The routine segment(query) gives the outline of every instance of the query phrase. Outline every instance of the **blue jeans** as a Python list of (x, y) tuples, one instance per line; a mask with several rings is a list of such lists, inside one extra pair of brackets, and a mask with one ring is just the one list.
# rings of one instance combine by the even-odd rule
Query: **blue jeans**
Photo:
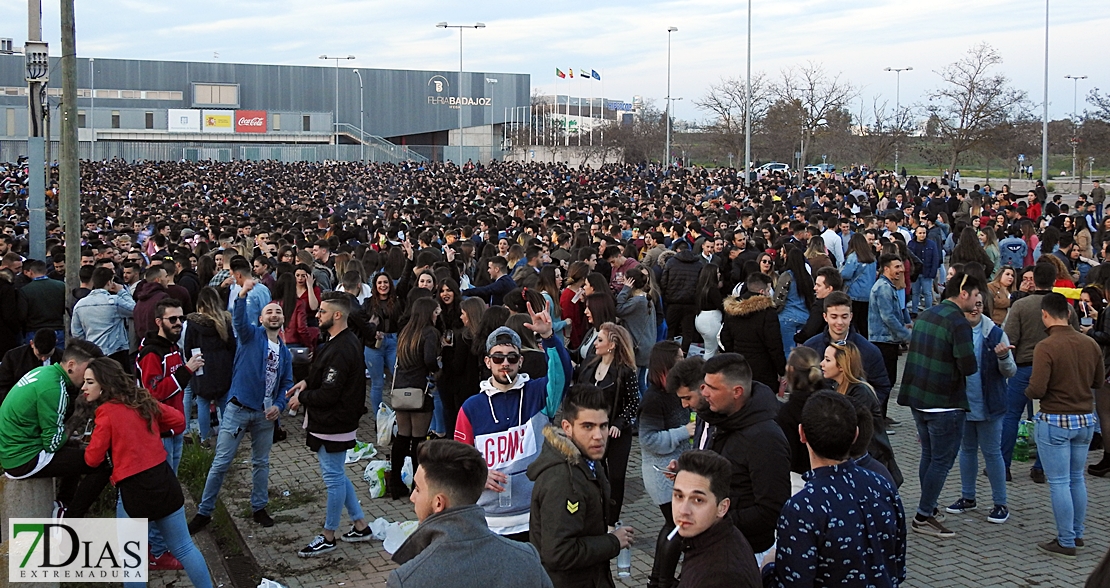
[(920, 516), (931, 517), (937, 506), (938, 498), (957, 456), (962, 440), (965, 415), (964, 410), (955, 410), (940, 412), (927, 412), (912, 410), (921, 446), (921, 457), (919, 465), (919, 475), (921, 495), (917, 511)]
[[(208, 568), (202, 555), (193, 542), (190, 536), (186, 520), (184, 506), (162, 519), (148, 521), (152, 532), (157, 531), (166, 538), (169, 544), (169, 550), (182, 564), (192, 584), (198, 588), (209, 588), (213, 586)], [(129, 588), (147, 586), (145, 582), (123, 582), (124, 587)]]
[(346, 508), (351, 521), (363, 520), (364, 515), (359, 503), (357, 493), (345, 470), (345, 460), (346, 452), (328, 453), (322, 446), (317, 453), (321, 472), (327, 491), (327, 497), (326, 516), (324, 526), (325, 530), (334, 531), (338, 529), (343, 509)]
[(911, 313), (918, 314), (918, 302), (920, 297), (923, 304), (923, 308), (931, 308), (933, 305), (933, 297), (934, 291), (933, 289), (934, 279), (926, 277), (922, 274), (912, 285), (911, 296), (910, 301), (908, 306)]
[(976, 481), (978, 473), (978, 454), (981, 448), (983, 455), (988, 477), (991, 486), (993, 505), (1007, 505), (1007, 497), (1005, 483), (1005, 467), (1000, 449), (1002, 416), (986, 421), (964, 421), (962, 444), (959, 453), (962, 498), (974, 500), (976, 496)]
[(646, 367), (638, 367), (637, 373), (639, 389), (639, 393), (641, 400), (648, 387), (648, 377), (649, 369)]
[(784, 351), (784, 355), (788, 357), (791, 351), (795, 347), (794, 336), (801, 327), (806, 323), (807, 317), (794, 315), (790, 310), (785, 310), (779, 315), (780, 329)]
[(192, 410), (194, 406), (194, 400), (197, 398), (193, 392), (191, 383), (185, 387), (183, 394), (183, 415), (185, 419), (185, 431), (188, 432), (190, 430)]
[(1075, 429), (1066, 429), (1038, 420), (1033, 428), (1039, 456), (1043, 457), (1044, 472), (1050, 488), (1051, 503), (1056, 524), (1058, 541), (1061, 546), (1074, 547), (1076, 538), (1084, 538), (1084, 522), (1087, 506), (1087, 494), (1084, 476), (1084, 470), (1093, 430), (1092, 426)]
[(221, 420), (227, 400), (226, 394), (215, 401), (209, 400), (198, 396), (194, 398), (197, 409), (197, 421), (201, 440), (208, 440), (213, 434), (211, 426), (211, 408), (214, 403), (218, 416)]
[(386, 334), (377, 349), (364, 348), (364, 354), (367, 367), (370, 373), (371, 385), (371, 398), (372, 410), (376, 410), (382, 402), (384, 384), (386, 372), (392, 373), (396, 363), (397, 343), (397, 334)]
[[(1032, 401), (1025, 396), (1025, 391), (1028, 386), (1032, 372), (1032, 366), (1019, 366), (1015, 375), (1008, 379), (1007, 386), (1007, 411), (1003, 419), (1001, 443), (1001, 449), (1005, 466), (1008, 470), (1011, 466), (1013, 453), (1017, 438), (1019, 424), (1024, 412), (1029, 420), (1033, 418)], [(1033, 468), (1041, 469), (1039, 454)]]
[[(173, 437), (168, 437), (162, 439), (167, 456), (167, 461), (175, 474), (177, 474), (182, 455), (184, 434), (180, 434)], [(152, 526), (149, 531), (149, 543), (151, 553), (156, 556), (160, 556), (170, 549), (157, 527)], [(117, 516), (119, 513), (121, 504), (117, 504)]]
[(445, 428), (444, 411), (440, 392), (437, 386), (432, 386), (431, 391), (434, 408), (431, 426), (431, 432), (446, 434)]
[(215, 502), (222, 484), (240, 443), (246, 433), (250, 433), (251, 441), (252, 490), (250, 500), (252, 511), (264, 509), (268, 503), (268, 488), (269, 456), (273, 441), (274, 421), (267, 420), (262, 412), (243, 408), (230, 403), (225, 408), (223, 420), (220, 424), (216, 447), (216, 454), (207, 478), (201, 502), (198, 506), (198, 513), (210, 517), (215, 509)]

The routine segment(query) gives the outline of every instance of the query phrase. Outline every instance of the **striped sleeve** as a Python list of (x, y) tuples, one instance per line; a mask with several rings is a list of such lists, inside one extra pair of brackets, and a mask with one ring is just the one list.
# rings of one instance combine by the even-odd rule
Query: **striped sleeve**
[(43, 449), (48, 453), (56, 453), (66, 440), (64, 429), (65, 414), (68, 403), (68, 396), (64, 378), (59, 377), (56, 389), (52, 387), (46, 393), (38, 395), (38, 416)]

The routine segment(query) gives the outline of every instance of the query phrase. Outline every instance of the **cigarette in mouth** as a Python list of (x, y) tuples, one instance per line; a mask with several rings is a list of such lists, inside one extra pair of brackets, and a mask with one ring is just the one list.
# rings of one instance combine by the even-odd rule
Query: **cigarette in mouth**
[(676, 535), (678, 534), (679, 528), (677, 525), (668, 535), (667, 538), (668, 541), (673, 540)]

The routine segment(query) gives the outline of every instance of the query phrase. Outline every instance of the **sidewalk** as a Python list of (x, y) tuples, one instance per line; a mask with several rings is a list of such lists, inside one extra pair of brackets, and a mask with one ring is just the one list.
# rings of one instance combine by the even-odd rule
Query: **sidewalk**
[[(947, 541), (908, 533), (908, 578), (904, 586), (938, 588), (965, 586), (1030, 586), (1060, 588), (1081, 586), (1110, 545), (1110, 479), (1088, 478), (1087, 548), (1072, 562), (1039, 553), (1034, 544), (1051, 539), (1055, 532), (1047, 485), (1033, 484), (1028, 475), (1029, 464), (1013, 463), (1014, 481), (1008, 484), (1011, 519), (1001, 526), (987, 523), (984, 508), (961, 516), (949, 515), (946, 523), (958, 536)], [(378, 541), (355, 544), (339, 543), (336, 551), (317, 559), (299, 559), (295, 553), (322, 529), (326, 494), (315, 457), (305, 446), (303, 433), (295, 432), (289, 419), (289, 439), (274, 446), (271, 460), (270, 511), (277, 525), (267, 530), (251, 522), (249, 504), (250, 481), (249, 450), (244, 442), (221, 495), (265, 576), (292, 588), (332, 586), (382, 586), (395, 565)], [(614, 561), (614, 578), (619, 586), (643, 587), (651, 568), (654, 538), (663, 520), (657, 508), (643, 491), (638, 444), (635, 440), (629, 467), (626, 505), (621, 519), (637, 530), (638, 542), (633, 547), (632, 578), (617, 579)], [(907, 512), (912, 513), (920, 493), (916, 471), (919, 451), (910, 411), (892, 404), (891, 417), (901, 422), (891, 440), (906, 481), (900, 490)], [(359, 492), (368, 522), (380, 516), (390, 521), (416, 520), (409, 502), (370, 498), (362, 474), (368, 460), (347, 466), (349, 475)], [(957, 462), (941, 495), (941, 508), (959, 498), (959, 474)], [(152, 586), (167, 586), (184, 574), (155, 573)], [(374, 440), (372, 415), (365, 416), (358, 439)], [(980, 476), (979, 495), (989, 501), (989, 484)], [(1091, 452), (1091, 464), (1101, 459), (1101, 452)], [(341, 532), (351, 525), (344, 514)]]

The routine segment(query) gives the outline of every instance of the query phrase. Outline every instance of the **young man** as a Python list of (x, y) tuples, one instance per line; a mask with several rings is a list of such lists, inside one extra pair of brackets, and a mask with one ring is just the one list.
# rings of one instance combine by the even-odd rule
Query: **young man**
[(678, 460), (672, 495), (672, 509), (679, 536), (683, 539), (684, 562), (678, 588), (733, 588), (761, 586), (759, 573), (750, 544), (726, 516), (730, 507), (729, 491), (732, 469), (728, 460), (711, 451), (696, 450), (683, 453)]
[(345, 542), (364, 542), (373, 538), (365, 519), (354, 487), (346, 474), (345, 465), (346, 451), (354, 447), (360, 417), (368, 411), (365, 406), (366, 380), (361, 339), (347, 326), (352, 306), (348, 294), (333, 292), (324, 296), (316, 313), (320, 330), (328, 335), (327, 342), (318, 347), (309, 379), (298, 382), (287, 393), (290, 408), (296, 410), (302, 405), (306, 408), (307, 445), (317, 456), (327, 492), (326, 516), (323, 531), (297, 553), (302, 558), (317, 557), (336, 549), (335, 534), (345, 507), (354, 527), (340, 538)]
[(84, 449), (67, 443), (64, 422), (80, 382), (84, 382), (84, 373), (91, 360), (102, 356), (100, 350), (88, 341), (73, 340), (66, 348), (59, 363), (38, 367), (21, 377), (0, 406), (0, 464), (6, 477), (13, 480), (33, 478), (61, 478), (55, 506), (55, 517), (63, 513), (72, 518), (82, 518), (108, 483), (111, 472), (110, 466), (91, 468), (84, 462)]
[(2, 404), (9, 392), (25, 374), (39, 367), (60, 363), (63, 352), (57, 348), (56, 334), (50, 329), (41, 329), (36, 331), (31, 343), (13, 348), (6, 352), (0, 362), (0, 404)]
[(391, 572), (387, 585), (392, 588), (407, 586), (452, 586), (466, 578), (487, 588), (516, 588), (520, 586), (551, 587), (552, 583), (541, 563), (535, 547), (530, 544), (509, 540), (490, 531), (486, 523), (484, 509), (476, 504), (484, 489), (488, 473), (484, 457), (472, 446), (450, 440), (433, 440), (421, 445), (418, 466), (413, 478), (413, 491), (410, 496), (419, 525), (391, 558), (401, 566)]
[(217, 496), (241, 441), (248, 431), (251, 437), (252, 490), (250, 500), (254, 521), (266, 527), (273, 526), (273, 521), (266, 511), (268, 500), (269, 455), (273, 442), (274, 423), (286, 405), (285, 393), (292, 385), (292, 357), (280, 335), (285, 319), (280, 304), (272, 301), (263, 308), (259, 326), (247, 321), (246, 298), (256, 285), (255, 280), (246, 280), (236, 298), (233, 310), (233, 321), (241, 334), (238, 340), (228, 399), (217, 437), (215, 458), (209, 471), (197, 513), (189, 524), (190, 533), (195, 533), (208, 524), (215, 509)]
[(486, 511), (488, 525), (493, 532), (520, 541), (527, 541), (530, 521), (529, 512), (532, 484), (526, 473), (528, 467), (539, 455), (542, 444), (542, 432), (554, 416), (573, 371), (569, 354), (558, 338), (554, 337), (548, 310), (535, 315), (528, 306), (533, 320), (528, 325), (541, 339), (548, 358), (548, 376), (532, 380), (520, 371), (522, 359), (520, 336), (507, 327), (499, 327), (486, 338), (484, 363), (493, 375), (481, 383), (478, 394), (466, 399), (459, 412), (454, 433), (455, 440), (474, 446), (482, 453), (489, 469), (486, 491), (478, 502)]
[[(262, 282), (254, 279), (252, 266), (246, 259), (240, 256), (234, 256), (230, 262), (232, 283), (229, 287), (229, 307), (235, 301), (240, 291), (247, 280), (253, 280), (258, 286)], [(253, 325), (257, 323), (262, 313), (262, 309), (271, 301), (271, 294), (269, 288), (264, 287), (252, 287), (248, 292), (246, 299), (246, 317), (249, 325)], [(234, 328), (236, 337), (240, 337), (238, 329)]]
[(782, 539), (772, 562), (763, 569), (764, 586), (845, 586), (850, 587), (897, 586), (906, 579), (906, 539), (905, 516), (900, 499), (892, 484), (880, 475), (860, 467), (847, 457), (857, 434), (856, 410), (849, 398), (831, 391), (819, 391), (809, 398), (802, 412), (799, 434), (808, 449), (812, 470), (805, 475), (806, 485), (784, 505), (777, 526), (778, 536)]
[(633, 542), (634, 534), (632, 527), (624, 526), (608, 531), (605, 521), (609, 518), (610, 498), (609, 485), (603, 462), (609, 430), (609, 402), (597, 387), (590, 385), (575, 385), (563, 401), (561, 431), (549, 425), (543, 433), (545, 439), (541, 455), (529, 466), (527, 476), (535, 483), (531, 495), (530, 540), (539, 552), (541, 561), (556, 588), (568, 588), (580, 586), (614, 586), (610, 571), (610, 560)]
[(701, 355), (680, 360), (667, 374), (666, 383), (668, 393), (676, 396), (680, 401), (683, 408), (693, 411), (696, 416), (696, 424), (693, 439), (695, 449), (709, 449), (709, 443), (712, 438), (712, 427), (704, 420), (708, 413), (708, 405), (701, 392), (704, 381), (704, 369), (705, 361)]
[(921, 313), (914, 324), (897, 404), (911, 407), (921, 447), (921, 464), (919, 468), (921, 496), (912, 525), (912, 531), (941, 538), (953, 537), (955, 533), (943, 526), (937, 516), (937, 500), (959, 450), (966, 412), (969, 408), (965, 378), (977, 372), (972, 330), (963, 313), (971, 311), (983, 286), (976, 277), (957, 272), (947, 283), (941, 303)]
[(1049, 335), (1034, 350), (1032, 375), (1026, 393), (1029, 398), (1041, 401), (1034, 432), (1039, 453), (1050, 488), (1052, 506), (1057, 529), (1057, 537), (1051, 541), (1037, 544), (1038, 549), (1051, 555), (1074, 559), (1077, 547), (1083, 547), (1084, 522), (1086, 511), (1086, 489), (1083, 470), (1095, 424), (1092, 389), (1100, 390), (1104, 387), (1105, 368), (1100, 347), (1091, 338), (1072, 329), (1069, 324), (1070, 305), (1062, 294), (1050, 293), (1041, 298), (1042, 321)]
[(99, 347), (108, 356), (128, 368), (129, 339), (126, 321), (131, 318), (135, 303), (129, 291), (123, 286), (114, 281), (114, 271), (104, 267), (99, 267), (93, 271), (91, 293), (76, 303), (72, 311), (71, 330), (74, 337), (91, 341)]
[(730, 509), (728, 516), (749, 542), (753, 550), (760, 555), (772, 548), (775, 542), (775, 523), (784, 503), (790, 495), (790, 452), (787, 439), (775, 420), (779, 404), (774, 392), (766, 386), (752, 380), (751, 368), (741, 354), (725, 353), (706, 361), (704, 382), (701, 388), (711, 414), (705, 418), (715, 427), (709, 448), (729, 460), (733, 468), (729, 496), (736, 508)]
[[(904, 289), (904, 264), (901, 258), (893, 254), (884, 254), (877, 260), (882, 271), (872, 287), (869, 298), (868, 325), (868, 338), (881, 352), (886, 372), (891, 382), (896, 380), (898, 358), (900, 345), (909, 342), (911, 335), (909, 315), (900, 298), (899, 291)], [(883, 416), (887, 417), (888, 398), (882, 405)], [(894, 284), (902, 284), (901, 289)]]
[(462, 296), (471, 297), (479, 297), (490, 306), (502, 305), (504, 295), (515, 288), (516, 284), (508, 274), (509, 270), (507, 261), (502, 256), (496, 256), (488, 260), (488, 270), (491, 280), (490, 284), (461, 291)]
[(794, 336), (794, 342), (798, 345), (802, 345), (811, 338), (821, 333), (827, 327), (827, 322), (823, 314), (824, 301), (832, 293), (841, 291), (844, 286), (844, 282), (839, 271), (834, 267), (827, 266), (819, 269), (814, 276), (814, 302), (810, 309), (809, 318), (803, 326)]

